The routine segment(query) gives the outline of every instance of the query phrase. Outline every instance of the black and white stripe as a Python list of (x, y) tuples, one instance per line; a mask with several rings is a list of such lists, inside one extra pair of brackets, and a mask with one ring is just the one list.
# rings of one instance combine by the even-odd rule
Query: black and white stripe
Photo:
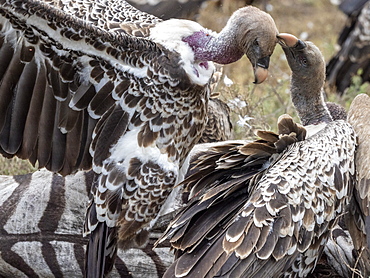
[[(40, 170), (32, 174), (13, 176), (0, 176), (0, 277), (83, 277), (85, 246), (88, 240), (82, 237), (82, 228), (81, 224), (84, 220), (84, 214), (88, 201), (88, 194), (93, 176), (92, 172), (79, 172), (75, 175), (63, 177), (45, 170)], [(158, 248), (153, 252), (151, 243), (143, 249), (132, 249), (125, 251), (119, 251), (112, 277), (161, 277), (172, 259), (172, 254), (167, 247)], [(154, 233), (151, 242), (156, 240)]]

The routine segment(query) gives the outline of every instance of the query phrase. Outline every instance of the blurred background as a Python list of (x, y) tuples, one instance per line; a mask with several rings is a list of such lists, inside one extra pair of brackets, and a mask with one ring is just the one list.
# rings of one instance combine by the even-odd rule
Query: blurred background
[[(258, 0), (251, 1), (245, 0), (211, 0), (207, 1), (195, 0), (179, 0), (180, 4), (174, 0), (151, 1), (141, 0), (130, 0), (132, 4), (164, 18), (173, 16), (195, 20), (205, 27), (219, 32), (227, 21), (232, 12), (250, 2), (254, 5), (267, 12), (273, 17), (280, 32), (288, 32), (304, 40), (310, 40), (320, 48), (327, 63), (340, 51), (341, 47), (338, 43), (340, 35), (346, 26), (347, 37), (354, 29), (351, 25), (357, 17), (367, 0), (351, 0), (346, 15), (343, 11), (343, 3), (340, 10), (339, 4), (343, 2), (339, 0)], [(233, 139), (245, 139), (253, 138), (256, 130), (263, 129), (276, 131), (276, 120), (282, 114), (287, 113), (297, 118), (291, 102), (289, 93), (290, 79), (290, 71), (281, 47), (277, 45), (271, 59), (268, 79), (260, 85), (253, 85), (253, 69), (245, 56), (237, 62), (224, 67), (224, 74), (216, 89), (219, 93), (219, 98), (228, 104), (231, 110), (230, 116), (233, 126)], [(364, 69), (356, 69), (344, 76), (338, 77), (347, 80), (349, 85), (339, 93), (335, 87), (327, 85), (325, 89), (326, 100), (339, 103), (347, 109), (355, 95), (362, 93), (370, 94), (370, 86), (363, 74)], [(23, 174), (36, 170), (31, 164), (17, 159), (10, 160), (0, 157), (0, 174)], [(365, 48), (358, 51), (369, 59), (370, 53), (369, 48)], [(369, 22), (363, 27), (369, 35)], [(365, 70), (368, 79), (368, 66)], [(156, 7), (147, 3), (158, 4)], [(370, 10), (367, 15), (370, 19)], [(349, 70), (349, 65), (344, 67)]]

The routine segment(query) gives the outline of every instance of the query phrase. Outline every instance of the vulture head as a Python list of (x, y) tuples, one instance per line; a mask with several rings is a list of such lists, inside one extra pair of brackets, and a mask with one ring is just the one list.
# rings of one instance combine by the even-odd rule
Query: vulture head
[(298, 113), (303, 125), (316, 125), (325, 122), (327, 123), (333, 120), (327, 107), (324, 101), (323, 92), (323, 88), (325, 77), (325, 62), (321, 51), (311, 42), (307, 41), (303, 41), (290, 34), (283, 33), (278, 35), (279, 42), (281, 45), (285, 54), (289, 65), (292, 71), (291, 80), (291, 86), (290, 90), (293, 103)]
[(270, 15), (253, 6), (248, 6), (235, 11), (228, 21), (226, 25), (220, 33), (216, 34), (205, 29), (197, 30), (183, 38), (183, 41), (187, 42), (194, 52), (195, 61), (212, 61), (221, 64), (228, 64), (239, 60), (245, 54), (253, 66), (255, 78), (254, 83), (258, 84), (263, 82), (267, 78), (270, 58), (278, 41), (277, 37), (278, 31), (274, 21)]
[[(293, 79), (302, 79), (314, 81), (317, 86), (321, 88), (324, 82), (325, 76), (325, 62), (322, 55), (320, 49), (311, 42), (307, 41), (303, 41), (290, 34), (282, 33), (278, 35), (279, 43), (282, 47), (292, 72)], [(308, 84), (308, 82), (304, 82), (304, 84)]]
[(271, 16), (255, 7), (251, 6), (247, 6), (236, 11), (229, 20), (228, 24), (235, 26), (236, 34), (236, 42), (238, 46), (247, 57), (251, 63), (253, 67), (255, 78), (255, 83), (258, 84), (264, 81), (267, 77), (270, 57), (274, 50), (277, 40), (278, 30)]

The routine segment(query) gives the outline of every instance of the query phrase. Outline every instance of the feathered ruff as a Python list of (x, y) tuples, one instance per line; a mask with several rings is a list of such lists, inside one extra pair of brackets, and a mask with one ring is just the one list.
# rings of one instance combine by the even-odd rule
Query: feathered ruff
[[(351, 187), (351, 176), (354, 172), (353, 158), (355, 147), (354, 133), (350, 126), (343, 121), (333, 122), (317, 134), (305, 140), (305, 129), (298, 125), (289, 125), (293, 121), (285, 116), (279, 120), (279, 129), (285, 133), (279, 135), (269, 132), (258, 133), (262, 139), (244, 145), (233, 144), (217, 146), (205, 154), (200, 156), (192, 174), (182, 183), (192, 191), (192, 197), (186, 206), (173, 221), (160, 241), (169, 239), (175, 251), (177, 259), (163, 277), (271, 277), (307, 275), (314, 267), (322, 251), (328, 236), (328, 230), (335, 224), (337, 215), (343, 211), (347, 201), (346, 197)], [(337, 138), (327, 145), (325, 141), (332, 137), (333, 131), (338, 133)], [(341, 153), (339, 145), (346, 149), (346, 154)]]

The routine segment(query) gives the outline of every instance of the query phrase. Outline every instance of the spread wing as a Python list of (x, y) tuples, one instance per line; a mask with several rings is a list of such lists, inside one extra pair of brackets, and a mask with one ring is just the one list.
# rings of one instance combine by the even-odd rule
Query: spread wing
[[(193, 184), (193, 197), (169, 227), (164, 237), (169, 238), (176, 251), (177, 259), (163, 277), (277, 277), (287, 271), (307, 275), (314, 266), (321, 252), (328, 235), (328, 228), (334, 224), (337, 212), (343, 211), (354, 168), (352, 156), (355, 148), (354, 132), (346, 123), (340, 122), (338, 127), (328, 126), (326, 131), (299, 142), (293, 135), (285, 137), (286, 142), (282, 144), (281, 155), (277, 151), (277, 144), (271, 145), (257, 142), (243, 146), (231, 146), (217, 147), (214, 154), (201, 158), (204, 166), (186, 180)], [(345, 133), (327, 145), (326, 140), (332, 137), (332, 132), (337, 128)], [(343, 144), (348, 147), (349, 155), (337, 150)]]
[[(38, 1), (6, 1), (0, 7), (0, 81), (0, 152), (9, 157), (16, 156), (29, 160), (34, 164), (65, 175), (80, 169), (87, 169), (91, 167), (93, 154), (97, 167), (110, 154), (109, 149), (130, 125), (139, 125), (146, 122), (143, 132), (155, 129), (159, 132), (166, 130), (166, 137), (174, 132), (169, 126), (160, 128), (166, 121), (171, 122), (171, 111), (174, 107), (162, 107), (163, 100), (156, 107), (148, 96), (153, 94), (155, 99), (161, 100), (170, 91), (176, 93), (175, 86), (183, 82), (182, 90), (186, 91), (189, 86), (187, 76), (178, 65), (179, 59), (176, 53), (171, 53), (147, 39), (131, 37), (124, 32), (110, 32), (98, 27), (104, 27), (110, 22), (106, 19), (99, 24), (95, 25), (100, 20), (87, 13), (83, 14), (90, 22), (81, 20), (77, 11), (72, 15)], [(109, 11), (113, 14), (120, 7), (115, 4), (107, 8), (106, 18), (109, 18)], [(129, 11), (123, 10), (117, 16), (114, 21), (124, 19)], [(93, 10), (97, 12), (105, 7), (99, 2)], [(73, 1), (63, 9), (73, 9)], [(143, 145), (151, 143), (141, 136)], [(153, 113), (152, 109), (161, 111), (160, 115)], [(162, 81), (153, 86), (153, 79)], [(149, 16), (149, 22), (153, 22)]]

